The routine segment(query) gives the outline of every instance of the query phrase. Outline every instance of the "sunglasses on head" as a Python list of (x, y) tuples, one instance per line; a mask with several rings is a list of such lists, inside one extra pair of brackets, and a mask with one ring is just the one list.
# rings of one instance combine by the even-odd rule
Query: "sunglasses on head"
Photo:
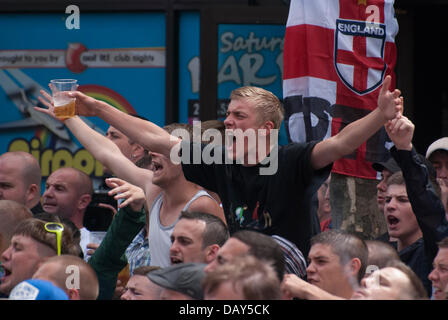
[(44, 225), (46, 231), (51, 233), (55, 233), (57, 237), (57, 255), (60, 256), (61, 254), (61, 241), (62, 233), (64, 230), (64, 226), (60, 223), (53, 222), (49, 222)]

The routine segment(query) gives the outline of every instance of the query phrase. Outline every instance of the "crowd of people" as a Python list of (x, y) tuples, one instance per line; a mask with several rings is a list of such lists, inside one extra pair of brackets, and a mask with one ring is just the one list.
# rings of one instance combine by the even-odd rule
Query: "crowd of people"
[[(62, 120), (76, 138), (99, 162), (110, 176), (102, 186), (116, 202), (116, 208), (104, 203), (114, 213), (102, 243), (92, 243), (92, 231), (85, 224), (85, 217), (94, 193), (91, 177), (74, 168), (61, 168), (51, 173), (41, 191), (41, 171), (37, 160), (26, 152), (6, 152), (0, 156), (0, 296), (5, 299), (106, 300), (247, 300), (314, 299), (337, 300), (350, 299), (397, 300), (448, 299), (448, 138), (439, 139), (429, 147), (425, 156), (418, 154), (412, 144), (414, 125), (403, 114), (403, 99), (399, 90), (389, 91), (391, 78), (387, 76), (379, 93), (377, 108), (364, 117), (348, 125), (336, 135), (326, 140), (277, 146), (276, 133), (283, 120), (283, 110), (279, 99), (269, 91), (255, 87), (242, 87), (232, 92), (225, 121), (202, 122), (200, 129), (186, 124), (171, 124), (162, 128), (142, 117), (126, 114), (105, 103), (77, 91), (68, 94), (76, 100), (76, 116)], [(378, 210), (383, 212), (388, 232), (377, 239), (365, 239), (360, 235), (332, 228), (329, 192), (332, 163), (356, 149), (383, 126), (394, 144), (388, 161), (372, 164), (381, 175), (377, 190)], [(78, 116), (97, 116), (110, 125), (105, 137), (92, 129)], [(35, 108), (55, 118), (51, 96), (43, 90), (39, 101), (48, 108)]]

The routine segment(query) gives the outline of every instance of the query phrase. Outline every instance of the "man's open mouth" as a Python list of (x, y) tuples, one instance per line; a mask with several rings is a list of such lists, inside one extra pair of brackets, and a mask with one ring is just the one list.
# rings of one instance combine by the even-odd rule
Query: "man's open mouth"
[(180, 259), (176, 257), (170, 257), (171, 263), (172, 264), (176, 264), (183, 263), (183, 260)]
[(0, 283), (4, 282), (4, 281), (7, 277), (11, 275), (11, 271), (10, 270), (5, 268), (4, 266), (3, 268), (3, 275), (0, 279)]
[(158, 163), (153, 161), (152, 164), (152, 168), (153, 172), (155, 172), (159, 171), (163, 169), (163, 166), (162, 165)]
[(389, 225), (393, 226), (399, 223), (400, 221), (399, 219), (394, 216), (390, 215), (388, 216), (387, 217), (387, 221)]

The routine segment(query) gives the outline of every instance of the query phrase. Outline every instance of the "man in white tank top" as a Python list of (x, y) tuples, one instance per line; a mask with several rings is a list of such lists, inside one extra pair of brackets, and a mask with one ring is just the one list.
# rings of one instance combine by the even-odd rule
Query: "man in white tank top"
[[(151, 169), (152, 171), (152, 184), (159, 188), (151, 188), (150, 192), (146, 193), (147, 202), (149, 214), (149, 245), (151, 256), (151, 265), (156, 266), (165, 267), (170, 265), (169, 251), (171, 244), (171, 234), (179, 218), (182, 211), (197, 211), (210, 213), (219, 217), (225, 222), (225, 218), (222, 209), (216, 201), (205, 191), (201, 187), (186, 180), (183, 174), (181, 165), (173, 164), (169, 158), (164, 155), (158, 153), (150, 152), (152, 159)], [(163, 128), (170, 133), (177, 128), (186, 126), (173, 124)]]
[[(162, 192), (153, 203), (150, 213), (150, 227), (149, 234), (151, 235), (149, 245), (151, 256), (151, 265), (164, 267), (170, 265), (169, 249), (172, 243), (171, 236), (175, 226), (179, 219), (180, 212), (174, 223), (166, 226), (161, 223), (160, 210), (162, 203)], [(188, 211), (192, 203), (200, 197), (206, 196), (212, 198), (205, 190), (199, 190), (187, 203), (181, 211)]]

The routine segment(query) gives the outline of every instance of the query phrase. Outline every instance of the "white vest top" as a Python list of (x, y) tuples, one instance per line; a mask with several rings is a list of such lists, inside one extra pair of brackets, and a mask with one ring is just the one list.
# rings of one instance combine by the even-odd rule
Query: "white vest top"
[[(160, 193), (154, 201), (150, 211), (149, 247), (151, 258), (151, 266), (165, 267), (170, 266), (169, 250), (171, 246), (171, 240), (170, 238), (175, 225), (179, 219), (179, 218), (172, 224), (168, 226), (161, 225), (160, 220), (160, 210), (162, 203), (162, 193)], [(183, 209), (183, 211), (187, 211), (193, 201), (202, 196), (207, 196), (213, 199), (205, 190), (200, 190), (190, 199)]]

